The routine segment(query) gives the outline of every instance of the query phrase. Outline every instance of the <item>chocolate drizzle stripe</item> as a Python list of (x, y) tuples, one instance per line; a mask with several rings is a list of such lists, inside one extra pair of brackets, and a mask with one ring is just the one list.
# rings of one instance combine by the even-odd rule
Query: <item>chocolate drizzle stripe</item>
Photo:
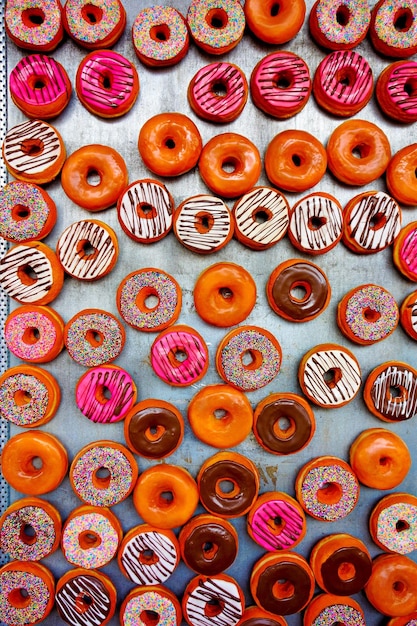
[[(245, 84), (241, 74), (237, 68), (227, 63), (219, 63), (210, 65), (198, 72), (192, 90), (193, 96), (199, 107), (213, 115), (224, 115), (230, 109), (234, 109), (242, 100), (245, 96)], [(213, 90), (213, 86), (217, 84), (225, 85), (226, 89), (226, 94), (219, 97)]]
[[(176, 567), (177, 559), (177, 551), (173, 543), (164, 534), (154, 531), (150, 532), (144, 532), (136, 535), (129, 541), (125, 545), (121, 554), (121, 562), (130, 580), (138, 584), (156, 584), (164, 582), (172, 573)], [(151, 550), (156, 562), (145, 562), (141, 561), (141, 557), (142, 553)]]
[[(7, 253), (0, 262), (0, 284), (10, 297), (19, 299), (27, 303), (36, 302), (50, 291), (54, 281), (53, 271), (51, 263), (44, 253), (34, 247), (16, 246)], [(18, 270), (29, 266), (36, 276), (36, 281), (25, 284), (19, 277)]]
[[(53, 128), (47, 124), (40, 121), (36, 120), (26, 122), (12, 128), (6, 135), (3, 146), (5, 159), (14, 169), (20, 172), (28, 174), (36, 174), (42, 172), (48, 167), (58, 160), (62, 152), (61, 143), (59, 137)], [(34, 142), (35, 145), (39, 145), (42, 149), (34, 154), (27, 154), (22, 148), (23, 142)]]
[[(414, 416), (417, 412), (417, 378), (413, 372), (402, 367), (393, 366), (389, 366), (378, 375), (373, 384), (371, 390), (371, 398), (376, 409), (384, 415), (392, 419), (401, 420), (408, 419)], [(406, 390), (403, 401), (397, 397), (391, 397), (390, 388), (402, 388)]]
[[(69, 580), (57, 593), (55, 599), (57, 609), (62, 619), (73, 626), (77, 625), (82, 626), (100, 626), (110, 613), (111, 607), (109, 594), (102, 582), (93, 576), (89, 576), (79, 575)], [(84, 612), (78, 610), (77, 605), (77, 599), (84, 596), (89, 598), (90, 603)]]
[[(355, 395), (361, 383), (361, 377), (357, 363), (346, 353), (338, 350), (325, 351), (315, 352), (306, 362), (304, 368), (304, 382), (310, 396), (323, 404), (337, 404), (341, 402), (347, 401)], [(333, 387), (328, 384), (324, 376), (327, 371), (340, 369), (342, 373), (341, 379)]]
[[(327, 95), (344, 103), (352, 105), (362, 101), (364, 97), (372, 87), (373, 81), (372, 71), (368, 63), (365, 58), (353, 51), (348, 50), (334, 52), (328, 55), (323, 61), (320, 66), (321, 72), (321, 86), (323, 90)], [(354, 71), (355, 79), (347, 84), (339, 79), (342, 72), (346, 72), (349, 69)]]
[[(282, 195), (273, 190), (264, 188), (260, 188), (245, 195), (236, 206), (234, 213), (237, 227), (244, 236), (252, 240), (265, 245), (274, 241), (278, 241), (286, 232), (289, 222), (288, 207)], [(264, 222), (258, 222), (254, 217), (257, 211), (270, 212), (271, 217)]]
[[(230, 233), (231, 227), (231, 217), (227, 208), (221, 200), (213, 197), (205, 196), (190, 199), (182, 205), (176, 221), (176, 234), (179, 239), (185, 246), (202, 251), (210, 252), (223, 243)], [(214, 221), (213, 226), (206, 232), (200, 233), (196, 227), (198, 213), (205, 213), (211, 215)]]
[[(128, 188), (122, 197), (118, 211), (120, 221), (132, 235), (142, 239), (152, 239), (165, 232), (171, 227), (172, 222), (173, 206), (168, 192), (162, 186), (147, 182), (139, 182)], [(139, 218), (138, 209), (141, 205), (147, 205), (155, 209), (155, 215), (152, 219), (148, 218)]]
[[(272, 104), (275, 102), (278, 104), (283, 103), (295, 103), (303, 101), (309, 91), (311, 83), (309, 72), (304, 62), (300, 59), (291, 55), (285, 56), (281, 51), (279, 54), (268, 58), (267, 62), (262, 63), (257, 74), (257, 82), (259, 86), (260, 96)], [(276, 79), (278, 74), (287, 74), (291, 76), (291, 85), (283, 89), (277, 88), (277, 83)]]
[[(85, 279), (92, 279), (103, 274), (111, 264), (116, 253), (114, 244), (108, 232), (100, 225), (93, 222), (85, 221), (80, 221), (72, 225), (65, 230), (58, 241), (58, 257), (65, 270), (70, 274)], [(78, 244), (86, 240), (94, 249), (95, 253), (91, 255), (85, 255), (78, 251)]]
[[(235, 584), (228, 581), (209, 579), (200, 579), (199, 584), (188, 596), (186, 602), (186, 611), (191, 623), (198, 624), (201, 626), (232, 626), (237, 623), (242, 616), (243, 609), (242, 602), (240, 598)], [(224, 607), (218, 615), (212, 616), (206, 616), (205, 609), (207, 604), (212, 601), (217, 601)]]
[[(366, 195), (359, 200), (350, 211), (348, 225), (350, 231), (350, 235), (362, 248), (370, 250), (377, 250), (382, 249), (391, 244), (400, 231), (401, 223), (400, 209), (396, 201), (388, 195), (382, 192), (379, 192), (372, 195)], [(375, 219), (383, 214), (385, 221), (381, 227), (375, 228), (371, 227)]]
[[(289, 229), (294, 237), (305, 250), (320, 250), (327, 247), (337, 240), (342, 231), (343, 221), (342, 212), (339, 208), (331, 199), (318, 196), (310, 196), (299, 203), (295, 208), (290, 221)], [(312, 228), (310, 223), (321, 220), (323, 224), (318, 228)]]

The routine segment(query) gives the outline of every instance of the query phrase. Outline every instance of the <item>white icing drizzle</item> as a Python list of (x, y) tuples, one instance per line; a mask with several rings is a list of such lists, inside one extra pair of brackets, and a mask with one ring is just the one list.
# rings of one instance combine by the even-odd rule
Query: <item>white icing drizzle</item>
[[(41, 174), (46, 169), (50, 167), (61, 157), (62, 151), (61, 140), (59, 135), (53, 127), (45, 122), (37, 120), (30, 120), (16, 126), (9, 130), (5, 137), (3, 145), (4, 159), (14, 170), (22, 174), (31, 175)], [(31, 145), (40, 148), (34, 151), (30, 149)]]
[[(0, 262), (0, 284), (10, 297), (24, 303), (36, 303), (48, 294), (54, 283), (54, 275), (52, 265), (49, 259), (43, 251), (35, 247), (22, 245), (13, 246)], [(27, 285), (19, 275), (19, 270), (30, 267), (36, 276), (35, 280), (29, 280)]]
[[(172, 217), (174, 208), (172, 199), (165, 186), (155, 181), (141, 180), (129, 186), (122, 195), (117, 206), (119, 222), (130, 237), (137, 241), (145, 242), (160, 238), (170, 230), (172, 225)], [(152, 213), (152, 215), (140, 216), (139, 207), (147, 207)]]
[[(174, 227), (175, 234), (181, 243), (186, 247), (194, 251), (207, 254), (215, 251), (224, 244), (230, 234), (232, 227), (231, 215), (229, 209), (221, 199), (214, 196), (206, 195), (198, 195), (189, 198), (179, 206)], [(212, 226), (201, 232), (196, 227), (199, 222), (199, 215), (204, 215), (213, 220)]]
[[(129, 579), (137, 584), (142, 585), (160, 584), (167, 580), (174, 570), (177, 563), (177, 549), (170, 539), (165, 535), (156, 531), (145, 531), (137, 534), (124, 544), (120, 557), (122, 564)], [(146, 562), (141, 559), (141, 555), (146, 551), (152, 551), (155, 562)]]
[[(208, 579), (201, 578), (197, 587), (188, 596), (186, 602), (186, 610), (190, 623), (200, 626), (232, 626), (238, 622), (242, 617), (243, 609), (242, 602), (239, 596), (236, 584), (230, 581), (213, 577)], [(223, 605), (223, 610), (214, 616), (207, 616), (205, 610), (208, 603), (215, 600)]]
[[(93, 575), (78, 575), (67, 581), (57, 593), (55, 598), (57, 609), (64, 621), (74, 626), (100, 626), (108, 616), (111, 608), (111, 606), (109, 594), (104, 585), (98, 578)], [(89, 601), (88, 609), (82, 612), (77, 608), (77, 598), (85, 596)]]
[(340, 206), (335, 199), (319, 194), (311, 194), (300, 200), (295, 206), (290, 219), (289, 228), (289, 232), (301, 248), (307, 252), (312, 251), (325, 251), (337, 241), (341, 237), (343, 224), (343, 214)]
[[(323, 405), (336, 407), (341, 404), (350, 401), (355, 396), (359, 389), (361, 382), (361, 375), (359, 365), (356, 360), (348, 353), (342, 349), (335, 349), (323, 350), (317, 349), (306, 361), (301, 375), (307, 392), (311, 400), (318, 402)], [(341, 375), (340, 380), (335, 380), (333, 384), (329, 384), (325, 376), (328, 371), (340, 371)]]
[[(246, 238), (251, 240), (259, 246), (269, 246), (279, 241), (286, 233), (289, 223), (289, 214), (288, 203), (281, 193), (267, 187), (258, 187), (245, 194), (235, 205), (233, 212), (237, 230)], [(255, 219), (260, 213), (264, 213), (268, 216), (265, 221)]]
[[(84, 220), (75, 223), (66, 228), (61, 235), (58, 241), (57, 248), (57, 255), (65, 271), (72, 276), (80, 279), (89, 280), (95, 279), (104, 275), (114, 262), (117, 252), (109, 232), (111, 227), (100, 225), (93, 221)], [(94, 249), (94, 253), (86, 255), (82, 248), (78, 248), (83, 242), (87, 242)], [(117, 236), (113, 234), (114, 239)]]
[[(376, 409), (382, 414), (390, 419), (401, 420), (408, 419), (414, 416), (417, 412), (417, 378), (415, 374), (404, 366), (388, 365), (377, 377), (374, 382), (371, 389), (371, 399)], [(393, 397), (390, 392), (390, 388), (397, 388), (405, 390), (401, 397)]]
[[(401, 211), (399, 206), (393, 198), (384, 192), (379, 191), (372, 194), (361, 194), (355, 199), (357, 200), (351, 207), (347, 218), (348, 237), (354, 240), (362, 249), (376, 251), (384, 249), (392, 243), (399, 232), (401, 227)], [(372, 226), (376, 223), (376, 227)]]

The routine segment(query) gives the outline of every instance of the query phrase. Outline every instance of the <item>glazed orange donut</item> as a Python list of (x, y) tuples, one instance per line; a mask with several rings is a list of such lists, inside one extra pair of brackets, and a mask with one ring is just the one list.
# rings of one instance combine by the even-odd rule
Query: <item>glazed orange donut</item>
[(13, 561), (0, 568), (0, 619), (3, 624), (28, 624), (32, 625), (40, 623), (50, 614), (54, 606), (55, 594), (55, 582), (52, 572), (44, 565), (40, 563), (27, 561)]
[(400, 309), (400, 323), (403, 329), (411, 339), (417, 340), (417, 291), (412, 291), (409, 295), (405, 297), (401, 304)]
[(32, 430), (12, 436), (5, 444), (1, 455), (2, 471), (5, 480), (15, 489), (23, 494), (37, 496), (47, 493), (57, 488), (65, 477), (68, 467), (68, 457), (66, 449), (56, 436), (39, 430)]
[(328, 166), (333, 175), (341, 182), (353, 186), (363, 186), (375, 180), (384, 174), (391, 157), (391, 149), (389, 140), (385, 132), (372, 122), (358, 119), (352, 119), (344, 122), (333, 130), (327, 144), (327, 152)]
[(387, 623), (387, 626), (413, 626), (413, 624), (417, 619), (417, 611), (414, 612), (408, 615), (402, 617), (398, 617), (390, 619)]
[(198, 504), (199, 496), (197, 485), (195, 480), (185, 468), (169, 464), (150, 466), (141, 473), (133, 491), (133, 504), (140, 517), (147, 523), (161, 529), (171, 529), (183, 525), (192, 517)]
[(307, 131), (301, 130), (286, 130), (277, 134), (269, 143), (266, 148), (264, 162), (266, 174), (271, 183), (281, 189), (291, 192), (303, 192), (317, 185), (325, 174), (327, 166), (327, 156), (326, 151), (321, 142)]
[(245, 26), (245, 14), (239, 0), (228, 0), (220, 2), (217, 0), (192, 0), (189, 6), (187, 14), (187, 24), (193, 40), (196, 45), (209, 54), (217, 55), (224, 54), (236, 47), (243, 37)]
[(21, 48), (35, 51), (50, 52), (56, 48), (61, 42), (64, 36), (63, 19), (63, 12), (60, 0), (56, 0), (46, 3), (42, 0), (28, 0), (23, 3), (6, 2), (4, 16), (6, 33), (15, 44)]
[(372, 562), (370, 554), (363, 541), (347, 533), (332, 533), (321, 539), (314, 545), (310, 554), (309, 561), (317, 583), (326, 593), (342, 596), (349, 596), (360, 592), (368, 581), (372, 571)]
[(415, 172), (417, 165), (417, 143), (413, 143), (400, 149), (393, 155), (388, 164), (386, 171), (386, 182), (389, 193), (401, 204), (408, 206), (413, 206), (417, 205), (417, 182)]
[(97, 144), (90, 144), (82, 147), (72, 153), (65, 162), (61, 174), (61, 183), (64, 190), (69, 199), (79, 206), (90, 211), (99, 211), (116, 205), (118, 198), (128, 183), (128, 173), (126, 164), (122, 156), (111, 147)]
[(287, 626), (287, 622), (283, 617), (279, 616), (273, 614), (263, 610), (256, 606), (250, 606), (245, 609), (241, 622), (240, 621), (239, 626)]
[(77, 567), (65, 573), (58, 579), (55, 592), (55, 606), (61, 619), (72, 626), (82, 626), (88, 623), (94, 623), (105, 626), (114, 614), (116, 606), (116, 590), (110, 578), (102, 572)]
[(295, 37), (301, 29), (305, 18), (306, 10), (305, 0), (298, 0), (286, 3), (278, 3), (274, 0), (246, 0), (244, 8), (247, 25), (252, 32), (257, 38), (266, 43), (279, 45), (286, 43)]
[(179, 176), (189, 171), (196, 166), (202, 149), (202, 138), (196, 125), (189, 117), (181, 113), (170, 112), (158, 114), (148, 119), (140, 129), (138, 140), (138, 149), (145, 166), (153, 173), (160, 176), (169, 177)]
[(194, 434), (200, 441), (217, 448), (231, 448), (243, 442), (252, 430), (253, 420), (253, 412), (250, 402), (242, 392), (226, 384), (206, 385), (198, 390), (189, 403), (187, 414), (189, 423)]
[(205, 269), (198, 278), (194, 286), (193, 294), (195, 307), (198, 314), (207, 323), (220, 327), (226, 327), (238, 324), (245, 320), (252, 311), (256, 301), (256, 283), (248, 271), (240, 265), (233, 263), (220, 262)]
[(14, 366), (8, 369), (0, 376), (0, 413), (1, 417), (18, 426), (26, 428), (38, 427), (50, 421), (54, 416), (60, 404), (61, 392), (58, 382), (50, 372), (39, 367), (28, 364)]
[(388, 361), (377, 366), (368, 374), (363, 389), (363, 398), (368, 409), (373, 415), (386, 422), (394, 423), (412, 418), (417, 412), (417, 396), (415, 392), (417, 381), (417, 370), (404, 362), (394, 361)]
[(120, 607), (119, 617), (121, 626), (128, 626), (137, 621), (139, 615), (150, 615), (152, 620), (156, 621), (156, 623), (177, 625), (182, 623), (182, 616), (181, 605), (178, 599), (172, 591), (163, 585), (143, 585), (132, 589), (125, 597)]
[(309, 603), (313, 595), (315, 583), (313, 573), (306, 559), (298, 553), (288, 550), (284, 550), (280, 552), (271, 552), (264, 555), (254, 564), (250, 578), (250, 588), (252, 596), (258, 607), (275, 615), (288, 615), (302, 611)]
[(0, 519), (0, 548), (12, 559), (23, 561), (38, 561), (52, 554), (59, 547), (62, 526), (61, 515), (55, 506), (45, 500), (35, 497), (28, 497), (17, 500), (7, 507)]
[(369, 520), (369, 528), (371, 536), (375, 544), (385, 552), (390, 552), (402, 554), (408, 554), (414, 551), (417, 547), (416, 533), (417, 497), (411, 494), (396, 492), (387, 495), (380, 499), (372, 509)]
[(261, 174), (261, 157), (258, 149), (252, 141), (237, 133), (229, 132), (214, 136), (204, 145), (198, 163), (199, 172), (203, 181), (212, 192), (226, 198), (233, 198), (243, 195), (255, 186)]
[(303, 626), (313, 626), (313, 624), (323, 623), (342, 624), (345, 626), (366, 626), (364, 611), (356, 600), (347, 596), (343, 596), (325, 593), (317, 596), (311, 601), (307, 607), (303, 617)]
[(189, 581), (184, 591), (182, 602), (183, 616), (189, 626), (199, 626), (203, 623), (229, 624), (227, 626), (235, 626), (239, 623), (244, 611), (245, 603), (244, 593), (235, 579), (226, 574), (221, 573), (213, 576), (198, 575)]
[(384, 428), (370, 428), (361, 432), (351, 444), (349, 454), (349, 462), (359, 481), (368, 487), (381, 490), (387, 490), (397, 487), (406, 477), (411, 466), (411, 456), (405, 441), (397, 434)]
[(410, 558), (404, 555), (391, 553), (379, 555), (373, 559), (373, 568), (371, 576), (364, 589), (366, 597), (375, 609), (384, 615), (395, 617), (404, 616), (417, 611), (417, 564)]
[(268, 551), (291, 550), (301, 542), (305, 536), (307, 528), (305, 514), (301, 506), (294, 498), (283, 492), (271, 491), (259, 495), (247, 515), (247, 531), (250, 537), (264, 549)]
[(23, 305), (14, 310), (7, 316), (4, 327), (4, 336), (8, 349), (19, 359), (33, 363), (46, 363), (56, 358), (64, 348), (64, 322), (60, 315), (51, 307)]

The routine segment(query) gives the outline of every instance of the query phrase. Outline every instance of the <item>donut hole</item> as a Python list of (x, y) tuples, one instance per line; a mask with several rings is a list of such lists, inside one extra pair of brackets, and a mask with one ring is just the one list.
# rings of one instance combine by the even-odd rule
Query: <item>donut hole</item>
[(22, 341), (27, 345), (33, 345), (35, 344), (39, 341), (40, 337), (40, 333), (37, 327), (27, 327), (24, 331), (22, 337)]
[(405, 402), (408, 398), (408, 394), (407, 390), (403, 387), (399, 385), (391, 385), (387, 390), (387, 399), (392, 402)]
[(146, 429), (145, 434), (146, 439), (150, 442), (154, 442), (158, 441), (163, 437), (166, 432), (166, 428), (162, 425), (158, 424), (150, 426)]
[(372, 216), (369, 222), (369, 226), (371, 230), (376, 231), (384, 227), (385, 227), (387, 220), (386, 215), (383, 213), (377, 213), (373, 216)]
[(232, 174), (236, 172), (239, 168), (239, 163), (238, 159), (232, 156), (228, 156), (221, 164), (221, 170), (227, 174)]
[(385, 456), (382, 457), (381, 456), (378, 462), (380, 467), (380, 468), (384, 470), (385, 471), (389, 471), (391, 467), (392, 461), (393, 460), (389, 457)]
[(325, 217), (317, 216), (313, 216), (308, 219), (308, 220), (307, 224), (309, 229), (312, 230), (319, 230), (324, 226), (327, 224), (327, 220)]
[(228, 499), (233, 499), (241, 493), (239, 486), (232, 478), (224, 477), (219, 479), (216, 483), (215, 488), (216, 495), (221, 498)]
[(241, 354), (241, 363), (243, 368), (247, 370), (255, 370), (259, 368), (263, 363), (263, 359), (262, 355), (258, 350), (248, 349)]
[(337, 573), (339, 580), (346, 582), (350, 581), (354, 579), (356, 575), (356, 569), (354, 565), (349, 562), (343, 562), (338, 566)]
[(415, 97), (417, 94), (417, 80), (415, 79), (410, 78), (405, 82), (404, 87), (404, 92), (410, 97)]
[(342, 487), (338, 483), (330, 482), (326, 482), (321, 485), (317, 491), (317, 499), (320, 503), (329, 505), (336, 504), (339, 502), (342, 496)]
[(174, 493), (169, 489), (168, 489), (160, 491), (158, 499), (159, 505), (162, 509), (167, 509), (171, 507), (173, 505), (174, 501)]
[(139, 554), (139, 562), (144, 565), (153, 565), (157, 563), (158, 563), (159, 559), (153, 549), (147, 548), (148, 549), (141, 550)]
[(412, 25), (414, 20), (413, 13), (410, 8), (404, 7), (398, 9), (395, 14), (393, 21), (393, 25), (396, 30), (400, 32), (405, 32), (409, 31)]
[(78, 594), (75, 600), (75, 609), (77, 613), (82, 614), (89, 610), (93, 604), (94, 600), (91, 596), (84, 592)]
[(101, 545), (102, 541), (101, 537), (96, 533), (91, 530), (87, 530), (81, 532), (78, 536), (78, 541), (79, 545), (82, 550), (96, 549)]
[(272, 589), (272, 593), (275, 598), (279, 600), (283, 600), (288, 599), (293, 597), (295, 593), (295, 589), (294, 584), (290, 581), (286, 579), (279, 579), (273, 584)]
[(224, 611), (225, 605), (224, 601), (217, 598), (213, 598), (205, 604), (204, 610), (204, 614), (209, 618), (214, 618), (219, 615)]
[(165, 147), (171, 150), (175, 149), (176, 145), (175, 139), (171, 137), (169, 137), (165, 139), (164, 143)]
[(310, 285), (304, 281), (295, 281), (291, 286), (289, 294), (290, 298), (293, 303), (303, 303), (307, 301), (310, 297), (312, 292), (311, 285)]
[(332, 368), (323, 373), (323, 377), (324, 381), (330, 389), (332, 389), (337, 386), (337, 385), (340, 381), (342, 378), (342, 373), (340, 369), (338, 368)]
[(18, 278), (22, 284), (29, 286), (34, 284), (37, 282), (38, 278), (37, 274), (33, 267), (28, 264), (24, 264), (18, 268), (17, 273)]
[(271, 17), (276, 17), (279, 13), (281, 9), (281, 6), (279, 2), (273, 2), (271, 5), (269, 12)]
[(274, 518), (271, 518), (267, 520), (267, 525), (269, 529), (272, 534), (277, 535), (281, 534), (286, 525), (285, 521), (279, 516), (275, 516)]
[(182, 347), (178, 346), (172, 350), (168, 353), (168, 359), (170, 363), (173, 367), (180, 367), (188, 358), (188, 354), (186, 350)]
[(45, 14), (43, 10), (39, 7), (29, 7), (31, 8), (24, 9), (21, 14), (21, 18), (23, 23), (26, 27), (32, 28), (37, 27), (41, 25), (45, 22)]
[(98, 252), (96, 248), (88, 240), (84, 239), (78, 242), (76, 248), (76, 252), (80, 259), (85, 260), (92, 260), (97, 256)]
[(216, 29), (225, 29), (229, 21), (227, 13), (224, 9), (220, 8), (215, 8), (208, 11), (206, 15), (206, 21), (209, 27)]
[(139, 292), (136, 298), (136, 305), (139, 310), (143, 313), (148, 313), (156, 310), (159, 305), (160, 301), (157, 291), (151, 287), (143, 287)]
[(220, 98), (224, 98), (228, 93), (227, 84), (223, 81), (217, 81), (215, 82), (214, 82), (210, 90), (212, 94)]
[(353, 146), (351, 150), (351, 153), (353, 157), (359, 160), (363, 159), (368, 158), (371, 152), (371, 147), (367, 144), (362, 143), (358, 143)]
[(93, 329), (89, 329), (85, 334), (85, 338), (92, 348), (95, 348), (100, 347), (103, 343), (104, 339), (104, 335), (99, 331)]
[(355, 83), (356, 75), (355, 71), (351, 68), (343, 68), (336, 73), (335, 78), (338, 84), (348, 87)]
[(210, 561), (214, 559), (217, 553), (218, 553), (219, 547), (218, 545), (210, 541), (206, 541), (202, 546), (202, 552), (206, 561)]
[(90, 3), (83, 6), (81, 10), (81, 15), (83, 20), (91, 25), (96, 25), (102, 20), (103, 16), (103, 11), (100, 7)]
[(30, 546), (34, 544), (37, 540), (37, 536), (36, 532), (34, 528), (31, 524), (22, 524), (20, 530), (19, 537), (20, 541), (26, 545)]
[(401, 520), (401, 519), (397, 521), (395, 527), (397, 532), (400, 533), (406, 531), (410, 529), (410, 525), (409, 524), (406, 520)]
[(28, 607), (31, 601), (30, 596), (28, 592), (25, 588), (15, 588), (8, 594), (7, 599), (9, 604), (13, 607), (19, 609), (24, 609)]
[(15, 405), (20, 407), (29, 405), (32, 400), (32, 396), (31, 396), (30, 392), (20, 389), (14, 392), (13, 396), (13, 400), (15, 404)]
[(292, 87), (294, 83), (294, 77), (290, 72), (286, 71), (281, 71), (283, 72), (278, 72), (273, 81), (277, 89), (283, 90), (288, 89)]
[(21, 152), (25, 155), (31, 157), (39, 156), (44, 151), (44, 145), (42, 141), (38, 139), (29, 138), (22, 141), (20, 145)]
[(291, 156), (291, 161), (296, 168), (300, 167), (302, 166), (304, 162), (304, 158), (300, 155), (296, 153), (292, 155)]
[(257, 223), (259, 224), (263, 224), (267, 222), (272, 219), (273, 215), (271, 211), (269, 209), (263, 208), (257, 208), (252, 214), (252, 220)]
[(96, 388), (95, 397), (98, 402), (103, 405), (105, 405), (111, 399), (112, 395), (111, 391), (110, 390), (107, 386), (102, 384), (103, 385), (98, 385)]
[(370, 308), (371, 307), (366, 307), (362, 312), (363, 318), (369, 323), (375, 323), (379, 320), (381, 316), (380, 312)]
[(86, 181), (89, 186), (96, 187), (100, 185), (102, 181), (102, 179), (101, 175), (96, 168), (89, 168), (87, 172), (86, 179)]
[(42, 90), (48, 85), (49, 81), (47, 77), (46, 76), (42, 76), (36, 75), (38, 76), (31, 76), (28, 81), (28, 87), (32, 90)]
[(393, 585), (392, 583), (392, 588), (395, 594), (399, 596), (402, 596), (407, 590), (407, 585), (402, 581), (394, 581)]
[(139, 617), (140, 621), (140, 623), (142, 623), (146, 626), (156, 626), (159, 622), (160, 618), (157, 612), (149, 609), (146, 609), (141, 612)]
[(140, 219), (155, 219), (157, 216), (157, 212), (156, 208), (148, 203), (141, 203), (136, 206), (136, 210), (137, 214)]
[(281, 440), (287, 440), (291, 438), (295, 434), (296, 430), (296, 425), (294, 420), (290, 417), (285, 416), (281, 416), (273, 423), (273, 432), (274, 436)]
[(339, 25), (344, 27), (345, 26), (349, 23), (351, 16), (349, 9), (346, 5), (342, 4), (337, 8), (336, 13), (336, 21)]
[(213, 414), (214, 418), (220, 421), (222, 421), (226, 420), (229, 416), (229, 412), (221, 408), (220, 408), (213, 410)]
[(102, 72), (102, 73), (99, 78), (99, 84), (103, 89), (108, 91), (112, 89), (113, 83), (113, 75), (109, 72)]
[(31, 210), (30, 208), (26, 206), (21, 204), (17, 204), (12, 208), (11, 212), (11, 216), (14, 221), (19, 222), (27, 219), (30, 218), (31, 214)]
[(226, 287), (221, 287), (218, 291), (219, 295), (225, 300), (231, 300), (233, 297), (233, 292), (230, 288)]
[(167, 24), (158, 24), (160, 25), (155, 25), (150, 28), (149, 34), (151, 39), (157, 42), (164, 42), (170, 40), (170, 30)]
[(199, 211), (195, 216), (194, 224), (196, 229), (200, 234), (204, 234), (210, 232), (214, 225), (214, 219), (213, 215), (209, 213), (204, 211)]
[(98, 468), (93, 472), (92, 479), (93, 485), (98, 489), (108, 489), (110, 485), (111, 479), (111, 473), (109, 469), (103, 466)]

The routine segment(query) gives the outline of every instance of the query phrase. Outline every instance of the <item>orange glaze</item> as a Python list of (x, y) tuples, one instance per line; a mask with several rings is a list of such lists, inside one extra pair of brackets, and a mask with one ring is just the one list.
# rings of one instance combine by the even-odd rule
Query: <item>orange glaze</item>
[(410, 558), (404, 555), (391, 553), (379, 555), (373, 559), (373, 570), (370, 578), (364, 590), (368, 600), (376, 610), (385, 615), (393, 617), (401, 617), (417, 611), (417, 564)]
[(417, 509), (417, 497), (409, 493), (395, 492), (387, 495), (381, 498), (372, 509), (369, 519), (369, 529), (372, 539), (377, 546), (385, 552), (404, 554), (412, 553), (417, 547), (416, 535), (417, 525), (416, 521)]
[(277, 134), (269, 143), (265, 152), (265, 168), (266, 174), (271, 183), (281, 189), (291, 192), (303, 192), (317, 185), (325, 174), (327, 165), (327, 155), (325, 149), (319, 140), (305, 130), (286, 130)]
[(287, 622), (283, 617), (275, 615), (264, 610), (256, 606), (250, 606), (245, 609), (241, 622), (239, 622), (239, 626), (287, 626)]
[(417, 180), (415, 172), (417, 167), (417, 143), (413, 143), (400, 149), (393, 155), (388, 164), (386, 171), (386, 183), (390, 194), (401, 204), (408, 206), (415, 206), (417, 203)]
[(286, 43), (295, 37), (302, 27), (305, 18), (306, 10), (306, 5), (304, 0), (295, 0), (279, 2), (275, 0), (246, 0), (244, 8), (247, 25), (254, 35), (264, 42), (278, 45)]
[(411, 457), (408, 447), (401, 437), (394, 432), (384, 428), (371, 428), (361, 432), (350, 446), (350, 464), (358, 479), (361, 483), (371, 488), (382, 490), (387, 490), (397, 487), (406, 477), (411, 466)]
[(46, 566), (38, 562), (20, 561), (12, 561), (0, 568), (0, 599), (1, 603), (0, 620), (9, 624), (27, 624), (34, 625), (42, 622), (52, 611), (55, 598), (55, 583), (53, 574)]
[(1, 457), (2, 472), (5, 480), (15, 489), (21, 493), (35, 496), (47, 493), (57, 488), (65, 477), (68, 467), (68, 458), (67, 451), (57, 437), (51, 434), (37, 430), (32, 430), (12, 436), (4, 445)]
[[(307, 607), (303, 617), (303, 626), (311, 626), (315, 623), (321, 623), (321, 621), (330, 623), (332, 618), (336, 615), (336, 620), (333, 624), (355, 624), (355, 626), (365, 626), (365, 618), (363, 610), (358, 602), (354, 599), (347, 596), (340, 596), (326, 593), (318, 595), (311, 601)], [(326, 613), (327, 609), (330, 609), (329, 614)]]
[(408, 626), (413, 623), (413, 621), (417, 620), (417, 611), (416, 611), (411, 614), (401, 617), (399, 617), (393, 618), (388, 621), (386, 626)]
[(46, 363), (56, 358), (64, 348), (64, 322), (60, 315), (51, 307), (31, 305), (23, 305), (10, 312), (5, 321), (4, 330), (5, 339), (8, 349), (16, 356), (22, 360), (34, 363)]
[(138, 140), (138, 149), (145, 166), (153, 173), (159, 176), (170, 177), (180, 176), (194, 168), (197, 164), (202, 148), (202, 138), (196, 125), (189, 117), (181, 113), (170, 112), (158, 114), (148, 119), (140, 129)]
[(362, 186), (370, 183), (384, 174), (391, 157), (391, 149), (389, 140), (384, 131), (375, 124), (366, 120), (352, 119), (341, 123), (331, 134), (327, 144), (327, 150), (328, 166), (333, 175), (341, 182), (353, 186)]

